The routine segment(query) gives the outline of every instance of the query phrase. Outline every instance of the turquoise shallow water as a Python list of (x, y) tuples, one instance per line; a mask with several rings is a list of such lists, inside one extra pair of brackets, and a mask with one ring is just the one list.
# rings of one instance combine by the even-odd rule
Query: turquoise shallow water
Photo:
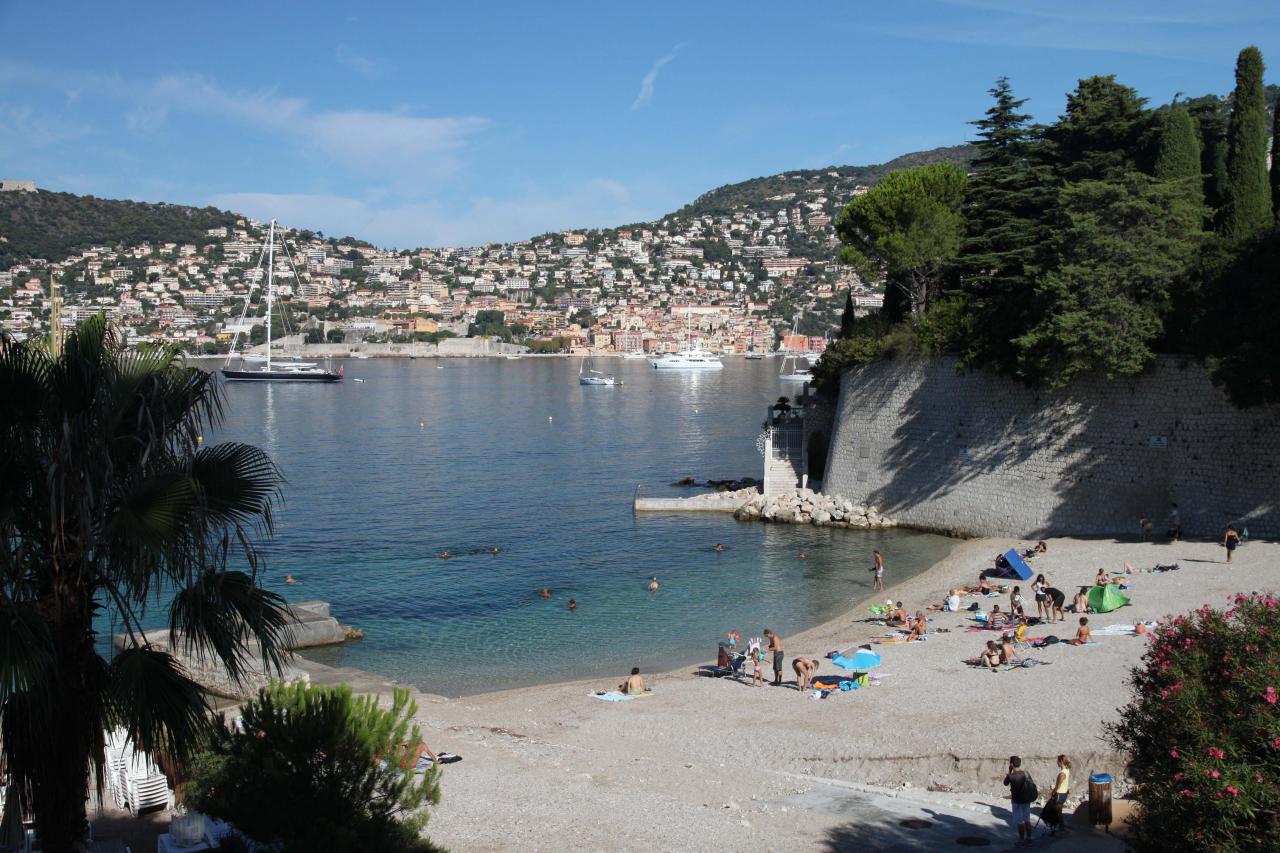
[[(730, 359), (716, 375), (659, 373), (641, 361), (597, 360), (596, 366), (624, 377), (623, 387), (580, 387), (577, 362), (569, 359), (457, 360), (354, 360), (345, 362), (347, 381), (339, 385), (230, 385), (225, 424), (206, 440), (236, 439), (261, 445), (271, 453), (288, 479), (275, 539), (267, 544), (267, 584), (294, 600), (327, 599), (340, 620), (365, 630), (365, 640), (307, 654), (321, 661), (379, 672), (449, 696), (591, 675), (614, 676), (634, 665), (653, 670), (710, 658), (718, 638), (730, 628), (751, 636), (768, 626), (786, 635), (837, 615), (868, 590), (872, 548), (885, 552), (890, 583), (924, 570), (952, 547), (946, 538), (908, 531), (868, 532), (741, 524), (724, 514), (633, 516), (630, 503), (638, 485), (646, 495), (684, 494), (666, 484), (688, 474), (702, 479), (760, 475), (761, 459), (754, 445), (767, 404), (790, 390), (776, 378), (777, 362)], [(661, 579), (658, 593), (644, 589), (651, 574)], [(554, 592), (550, 602), (536, 596), (545, 584)], [(492, 545), (502, 549), (498, 556), (478, 551)], [(565, 607), (570, 596), (580, 603), (575, 613)], [(435, 555), (446, 549), (457, 556), (446, 561)], [(286, 572), (300, 583), (285, 586)]]

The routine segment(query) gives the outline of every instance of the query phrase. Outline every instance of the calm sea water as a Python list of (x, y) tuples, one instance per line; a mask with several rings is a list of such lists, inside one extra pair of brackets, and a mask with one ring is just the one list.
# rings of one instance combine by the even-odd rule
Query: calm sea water
[[(317, 659), (396, 677), (431, 692), (456, 695), (591, 675), (615, 677), (636, 664), (647, 671), (713, 658), (717, 639), (732, 628), (745, 637), (770, 626), (785, 636), (836, 615), (869, 589), (872, 548), (885, 552), (890, 582), (912, 575), (941, 558), (952, 546), (942, 537), (906, 531), (868, 532), (741, 524), (724, 514), (633, 516), (632, 495), (668, 496), (689, 493), (667, 485), (686, 474), (700, 479), (760, 476), (761, 458), (754, 445), (767, 404), (792, 389), (777, 380), (778, 361), (727, 360), (724, 372), (704, 375), (656, 372), (646, 362), (600, 359), (595, 366), (623, 377), (623, 387), (583, 387), (577, 383), (578, 360), (348, 360), (345, 383), (331, 386), (234, 384), (226, 388), (227, 420), (208, 441), (231, 439), (262, 445), (288, 478), (275, 539), (267, 544), (267, 584), (292, 600), (327, 599), (339, 620), (365, 630), (365, 640), (307, 654)], [(644, 589), (653, 574), (661, 579), (658, 593)], [(549, 602), (536, 594), (545, 585), (554, 592)]]

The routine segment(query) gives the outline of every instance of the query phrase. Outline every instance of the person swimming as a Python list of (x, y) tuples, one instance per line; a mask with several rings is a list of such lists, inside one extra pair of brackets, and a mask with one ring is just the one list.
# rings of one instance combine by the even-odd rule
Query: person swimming
[(651, 592), (659, 590), (659, 584), (658, 580), (656, 576), (653, 576), (647, 585), (647, 590)]
[(439, 554), (439, 557), (446, 560), (450, 558), (450, 552), (446, 549)]
[(287, 574), (284, 583), (290, 585), (296, 584), (296, 581), (291, 574)]
[(725, 547), (722, 543), (718, 543), (714, 546), (713, 550), (717, 552), (722, 552), (726, 550), (726, 545)]
[(568, 603), (568, 609), (572, 611), (577, 610), (577, 604), (576, 599), (571, 598)]
[(542, 599), (547, 599), (551, 598), (551, 592), (548, 587), (543, 587), (539, 594)]

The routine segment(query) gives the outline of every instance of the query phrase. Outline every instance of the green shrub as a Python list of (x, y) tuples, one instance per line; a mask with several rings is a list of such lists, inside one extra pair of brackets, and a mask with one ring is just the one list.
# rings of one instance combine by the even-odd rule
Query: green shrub
[(1206, 607), (1158, 627), (1141, 665), (1131, 676), (1136, 695), (1110, 733), (1112, 744), (1129, 754), (1139, 809), (1132, 821), (1131, 843), (1140, 850), (1236, 851), (1274, 849), (1280, 834), (1280, 651), (1280, 599), (1258, 593), (1234, 596), (1231, 608), (1223, 612)]
[(960, 352), (972, 337), (973, 325), (972, 308), (967, 299), (951, 297), (936, 302), (922, 315), (917, 316), (914, 323), (916, 346), (919, 352), (929, 355), (938, 355)]
[(350, 688), (273, 684), (243, 706), (244, 735), (220, 731), (203, 754), (189, 764), (185, 801), (190, 807), (233, 824), (240, 832), (260, 842), (281, 844), (285, 852), (318, 850), (375, 853), (427, 852), (438, 849), (419, 836), (427, 821), (426, 807), (439, 801), (439, 769), (420, 775), (403, 769), (422, 737), (412, 720), (417, 708), (406, 690), (396, 690), (390, 708), (380, 707), (375, 696), (354, 696)]

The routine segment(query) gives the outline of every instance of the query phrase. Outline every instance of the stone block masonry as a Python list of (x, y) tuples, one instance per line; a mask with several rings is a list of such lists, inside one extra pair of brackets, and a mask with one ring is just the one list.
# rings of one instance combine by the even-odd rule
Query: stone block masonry
[(969, 536), (1138, 535), (1140, 517), (1149, 516), (1159, 537), (1164, 532), (1171, 502), (1178, 503), (1185, 535), (1220, 537), (1227, 523), (1243, 524), (1254, 537), (1280, 538), (1280, 406), (1237, 410), (1198, 365), (1163, 357), (1142, 376), (1115, 380), (1089, 378), (1056, 393), (1031, 390), (1009, 379), (982, 372), (958, 372), (956, 359), (898, 359), (849, 370), (842, 379), (823, 489), (873, 507), (904, 525)]

